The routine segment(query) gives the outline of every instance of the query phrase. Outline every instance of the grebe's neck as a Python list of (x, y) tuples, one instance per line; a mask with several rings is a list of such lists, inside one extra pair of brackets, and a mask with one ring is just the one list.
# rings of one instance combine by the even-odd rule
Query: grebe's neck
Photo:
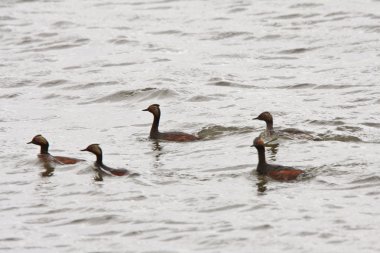
[(159, 114), (153, 114), (154, 118), (150, 133), (150, 137), (154, 138), (155, 136), (156, 138), (159, 133), (159, 130), (158, 130), (160, 118), (160, 112), (157, 113)]
[(266, 129), (269, 133), (273, 133), (274, 131), (273, 124), (273, 120), (269, 120), (271, 121), (266, 121)]
[(102, 158), (102, 153), (98, 154), (96, 154), (97, 160), (96, 158), (96, 163), (99, 165), (103, 165)]
[(48, 152), (49, 144), (43, 144), (45, 145), (40, 145), (41, 149), (40, 147), (40, 154), (50, 154)]
[(257, 170), (259, 174), (265, 174), (266, 172), (267, 165), (265, 157), (265, 150), (264, 146), (258, 146), (260, 147), (256, 147), (258, 152), (258, 159), (259, 161), (257, 165)]
[(265, 165), (266, 164), (265, 151), (265, 147), (263, 146), (260, 146), (256, 147), (256, 148), (258, 152), (258, 157), (259, 163), (257, 164), (261, 165)]

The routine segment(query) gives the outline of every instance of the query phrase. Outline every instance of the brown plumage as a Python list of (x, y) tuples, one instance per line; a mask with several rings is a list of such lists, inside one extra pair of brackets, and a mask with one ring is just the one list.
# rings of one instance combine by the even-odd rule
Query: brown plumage
[(253, 146), (257, 149), (258, 153), (258, 159), (259, 161), (257, 166), (257, 170), (258, 174), (263, 175), (265, 175), (277, 180), (284, 180), (284, 181), (296, 179), (299, 175), (304, 173), (304, 171), (302, 170), (286, 166), (272, 164), (268, 164), (266, 161), (265, 156), (265, 151), (264, 142), (260, 137), (256, 137), (252, 146)]
[(160, 119), (161, 113), (160, 108), (158, 104), (153, 104), (148, 107), (148, 108), (143, 110), (143, 111), (147, 111), (153, 114), (154, 118), (151, 129), (150, 134), (150, 138), (153, 139), (158, 139), (170, 141), (185, 142), (199, 140), (199, 137), (189, 134), (181, 132), (163, 132), (163, 133), (158, 130)]
[(104, 164), (103, 163), (102, 149), (100, 148), (99, 144), (91, 144), (86, 149), (80, 150), (83, 151), (87, 151), (92, 153), (95, 154), (97, 159), (96, 160), (94, 164), (97, 170), (106, 174), (111, 174), (117, 176), (123, 176), (128, 175), (130, 174), (128, 170), (124, 169), (116, 169), (109, 167)]
[(80, 159), (67, 157), (61, 156), (55, 156), (51, 155), (48, 151), (49, 147), (49, 142), (41, 135), (36, 135), (32, 140), (26, 144), (34, 144), (40, 146), (40, 153), (38, 156), (41, 160), (50, 162), (54, 162), (60, 164), (75, 164), (85, 160)]
[(271, 114), (268, 112), (263, 112), (257, 117), (252, 119), (257, 120), (261, 120), (266, 122), (266, 132), (270, 135), (274, 134), (273, 122), (273, 118)]

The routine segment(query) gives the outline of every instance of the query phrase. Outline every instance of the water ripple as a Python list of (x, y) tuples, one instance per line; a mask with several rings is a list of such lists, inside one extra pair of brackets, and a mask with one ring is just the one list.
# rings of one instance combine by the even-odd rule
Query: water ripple
[(239, 36), (249, 36), (252, 34), (248, 32), (236, 32), (230, 31), (232, 32), (223, 32), (213, 33), (213, 35), (205, 40), (223, 40), (233, 38)]
[(278, 54), (298, 54), (307, 52), (312, 51), (318, 49), (318, 47), (315, 47), (311, 48), (298, 48), (283, 50), (278, 52)]
[(82, 46), (88, 44), (90, 40), (86, 38), (67, 38), (69, 39), (55, 41), (53, 42), (45, 43), (41, 44), (34, 48), (21, 50), (21, 53), (26, 52), (40, 52), (56, 50), (61, 50), (73, 48)]
[(58, 86), (68, 83), (68, 80), (60, 79), (56, 80), (54, 80), (45, 82), (40, 84), (39, 87), (51, 87)]
[(246, 85), (232, 82), (228, 81), (224, 81), (220, 80), (221, 81), (214, 81), (207, 84), (207, 85), (218, 86), (225, 87), (229, 87), (246, 88), (255, 88), (255, 86), (251, 85)]
[(214, 139), (225, 135), (236, 134), (250, 133), (255, 129), (251, 127), (236, 127), (232, 126), (228, 127), (229, 126), (213, 125), (209, 125), (211, 126), (203, 127), (202, 130), (197, 133), (198, 136), (203, 139)]
[[(352, 252), (379, 252), (379, 244), (377, 237), (380, 230), (375, 222), (379, 215), (377, 201), (380, 197), (379, 165), (380, 161), (379, 84), (379, 24), (378, 1), (296, 1), (262, 1), (98, 0), (84, 1), (62, 0), (0, 0), (0, 131), (3, 147), (0, 151), (2, 170), (0, 200), (0, 238), (1, 250), (12, 252), (201, 252), (250, 252), (253, 244), (257, 252), (280, 251), (300, 253), (318, 247), (319, 251)], [(53, 177), (36, 158), (38, 147), (24, 144), (37, 133), (49, 135), (55, 148), (50, 152), (81, 156), (78, 150), (91, 143), (99, 143), (107, 150), (107, 162), (138, 170), (141, 177), (131, 178), (108, 177), (104, 182), (95, 182), (90, 167), (94, 157), (87, 163), (55, 168)], [(264, 122), (252, 123), (251, 118), (264, 110), (276, 113), (275, 123), (281, 138), (277, 147), (266, 147), (268, 160), (306, 169), (306, 178), (289, 183), (272, 180), (256, 174), (257, 152), (248, 147), (265, 126)], [(147, 137), (152, 117), (139, 111), (152, 103), (165, 104), (166, 109), (160, 128), (191, 132), (195, 129), (204, 140), (187, 144), (151, 140)]]
[(209, 213), (225, 211), (232, 209), (234, 209), (244, 207), (247, 205), (245, 204), (234, 204), (236, 205), (223, 206), (223, 207), (207, 209), (198, 211), (200, 212), (203, 213), (201, 212)]
[(110, 102), (131, 101), (132, 100), (143, 101), (155, 99), (161, 99), (173, 97), (177, 95), (175, 91), (168, 89), (146, 88), (142, 89), (134, 90), (120, 91), (116, 92), (110, 95), (108, 95), (98, 99), (92, 100), (83, 104), (97, 103)]

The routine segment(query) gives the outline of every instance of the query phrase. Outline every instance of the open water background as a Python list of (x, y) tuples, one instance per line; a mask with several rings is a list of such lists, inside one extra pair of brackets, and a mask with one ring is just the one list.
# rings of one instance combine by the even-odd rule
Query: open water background
[[(336, 1), (257, 0), (253, 1), (205, 1), (165, 0), (161, 1), (83, 0), (1, 0), (0, 6), (0, 134), (2, 145), (0, 151), (0, 252), (7, 252), (240, 252), (379, 252), (380, 214), (380, 84), (380, 1), (358, 0)], [(255, 173), (258, 153), (250, 146), (254, 137), (264, 130), (264, 123), (251, 120), (264, 110), (273, 113), (275, 126), (281, 130), (292, 128), (308, 133), (288, 136), (276, 150), (267, 150), (269, 162), (295, 166), (309, 172), (309, 178), (289, 183), (266, 180)], [(206, 140), (192, 143), (155, 142), (147, 139), (153, 115), (140, 111), (153, 103), (160, 103), (162, 112), (160, 130), (178, 130), (202, 135)], [(26, 144), (35, 134), (42, 134), (49, 140), (51, 154), (83, 158), (88, 161), (77, 165), (55, 166), (51, 176), (45, 177), (44, 169), (37, 159), (38, 147)], [(101, 143), (105, 164), (115, 167), (123, 167), (139, 173), (138, 177), (106, 177), (103, 182), (94, 182), (91, 167), (94, 156), (78, 151), (93, 143)]]

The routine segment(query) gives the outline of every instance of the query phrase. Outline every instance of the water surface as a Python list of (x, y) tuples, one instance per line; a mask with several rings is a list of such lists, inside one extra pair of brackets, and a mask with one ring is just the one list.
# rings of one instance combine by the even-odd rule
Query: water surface
[[(0, 252), (253, 252), (379, 252), (380, 141), (379, 100), (380, 1), (347, 1), (343, 4), (323, 1), (183, 1), (143, 1), (5, 0), (0, 3), (0, 132), (2, 143), (0, 158), (2, 165), (0, 184)], [(250, 120), (265, 110), (273, 113), (275, 127), (289, 133), (277, 149), (267, 149), (268, 161), (305, 169), (310, 176), (302, 180), (286, 183), (266, 179), (256, 175), (257, 153), (250, 146), (254, 137), (264, 130), (263, 122)], [(161, 130), (180, 130), (201, 135), (206, 140), (192, 143), (155, 142), (148, 139), (152, 115), (141, 110), (153, 103), (161, 104), (162, 113)], [(106, 165), (124, 168), (140, 173), (138, 177), (104, 178), (103, 182), (95, 182), (90, 166), (95, 157), (78, 151), (93, 143), (101, 143)], [(25, 144), (36, 134), (42, 134), (49, 140), (51, 153), (87, 159), (81, 164), (44, 168), (37, 160), (38, 147)]]

